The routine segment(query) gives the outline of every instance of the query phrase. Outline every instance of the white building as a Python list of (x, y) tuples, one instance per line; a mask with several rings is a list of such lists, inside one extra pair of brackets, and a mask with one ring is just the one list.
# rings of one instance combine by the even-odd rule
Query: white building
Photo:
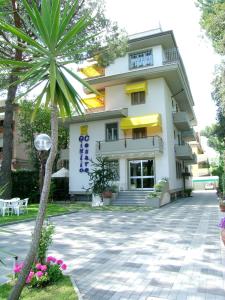
[(151, 190), (156, 182), (163, 178), (168, 178), (170, 193), (177, 193), (183, 189), (183, 172), (187, 172), (187, 167), (196, 161), (191, 149), (187, 142), (194, 140), (195, 136), (192, 126), (196, 126), (196, 119), (193, 109), (194, 104), (185, 69), (177, 47), (175, 39), (172, 31), (160, 32), (150, 32), (130, 36), (128, 52), (125, 56), (117, 59), (104, 70), (94, 65), (81, 69), (82, 73), (88, 75), (87, 82), (102, 93), (102, 97), (89, 94), (83, 101), (87, 108), (85, 116), (76, 116), (66, 121), (70, 129), (69, 167), (70, 181), (70, 194), (82, 194), (89, 185), (89, 177), (87, 173), (91, 166), (90, 159), (94, 160), (97, 155), (107, 156), (119, 167), (119, 190)]

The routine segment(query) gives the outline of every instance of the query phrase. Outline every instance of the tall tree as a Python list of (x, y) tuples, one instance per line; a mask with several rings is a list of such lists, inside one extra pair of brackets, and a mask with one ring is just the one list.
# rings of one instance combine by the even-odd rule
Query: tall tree
[[(68, 56), (73, 61), (77, 62), (94, 56), (103, 67), (113, 61), (118, 56), (123, 55), (126, 48), (126, 36), (125, 32), (119, 29), (117, 25), (105, 17), (104, 10), (104, 0), (62, 0), (61, 5), (62, 10), (67, 6), (72, 6), (75, 1), (77, 2), (77, 9), (71, 18), (71, 24), (75, 24), (83, 14), (88, 15), (95, 11), (95, 17), (91, 24), (82, 32), (83, 36), (79, 33), (77, 35), (77, 47), (75, 52), (72, 44), (68, 44)], [(18, 95), (18, 67), (12, 66), (13, 68), (6, 73), (3, 69), (1, 73), (0, 91), (6, 86), (2, 83), (9, 82), (5, 107), (4, 129), (3, 142), (3, 157), (1, 174), (0, 179), (0, 184), (7, 184), (7, 188), (4, 193), (4, 198), (10, 198), (11, 194), (11, 166), (13, 146), (13, 105), (16, 99), (16, 92)], [(0, 18), (4, 19), (7, 23), (16, 27), (22, 30), (33, 39), (37, 38), (35, 30), (33, 30), (32, 19), (26, 15), (26, 9), (22, 0), (0, 0)], [(28, 42), (8, 32), (0, 30), (0, 57), (24, 61), (28, 61), (33, 59), (33, 53), (29, 51), (24, 51)], [(27, 0), (28, 4), (37, 4), (37, 9), (41, 10), (41, 0)], [(107, 45), (103, 52), (101, 47)], [(50, 23), (46, 19), (46, 27)], [(83, 38), (88, 35), (88, 38)]]
[[(35, 119), (31, 123), (31, 116), (33, 112), (33, 102), (25, 100), (19, 103), (18, 122), (18, 127), (20, 134), (20, 143), (23, 143), (26, 147), (29, 154), (30, 160), (32, 167), (38, 171), (40, 169), (38, 153), (34, 146), (34, 135), (41, 133), (45, 133), (49, 135), (51, 134), (51, 127), (50, 125), (51, 113), (48, 107), (45, 107), (42, 105), (39, 106), (36, 113)], [(59, 150), (68, 148), (69, 134), (69, 129), (63, 126), (59, 126), (59, 132), (58, 137), (59, 137), (57, 158), (59, 155)]]
[[(0, 20), (0, 29), (4, 32), (8, 32), (27, 44), (24, 52), (32, 56), (31, 60), (22, 61), (15, 59), (0, 59), (0, 71), (10, 70), (16, 67), (19, 71), (17, 73), (18, 79), (14, 83), (19, 84), (26, 83), (26, 93), (38, 87), (41, 91), (36, 100), (33, 117), (42, 101), (44, 101), (46, 106), (49, 106), (51, 111), (51, 130), (52, 146), (46, 164), (44, 184), (41, 195), (38, 215), (36, 221), (33, 235), (31, 245), (25, 260), (23, 269), (14, 288), (9, 298), (11, 300), (19, 299), (22, 290), (26, 279), (36, 255), (40, 239), (41, 231), (43, 225), (49, 192), (52, 168), (57, 151), (58, 139), (58, 116), (59, 114), (64, 118), (71, 115), (73, 108), (78, 114), (82, 114), (82, 104), (80, 96), (66, 76), (70, 75), (88, 89), (93, 92), (98, 93), (75, 73), (70, 70), (67, 65), (77, 61), (74, 58), (85, 57), (88, 50), (86, 47), (88, 41), (97, 39), (98, 48), (101, 42), (107, 41), (104, 38), (101, 40), (100, 36), (88, 30), (94, 22), (95, 18), (89, 11), (84, 10), (75, 23), (73, 17), (79, 9), (79, 0), (72, 1), (48, 0), (42, 0), (39, 8), (36, 4), (29, 5), (27, 0), (22, 0), (27, 16), (31, 21), (31, 31), (35, 35), (36, 39), (31, 38), (27, 33), (3, 20)], [(103, 43), (104, 49), (104, 53), (107, 53), (107, 45)]]

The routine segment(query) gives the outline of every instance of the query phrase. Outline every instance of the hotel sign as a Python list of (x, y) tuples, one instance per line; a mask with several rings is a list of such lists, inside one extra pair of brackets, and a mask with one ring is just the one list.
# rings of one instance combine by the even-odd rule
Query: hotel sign
[(86, 172), (87, 174), (89, 171), (89, 140), (90, 138), (88, 134), (88, 126), (81, 126), (80, 129), (80, 134), (79, 138), (80, 146), (79, 151), (80, 161), (80, 165), (79, 169), (80, 173)]

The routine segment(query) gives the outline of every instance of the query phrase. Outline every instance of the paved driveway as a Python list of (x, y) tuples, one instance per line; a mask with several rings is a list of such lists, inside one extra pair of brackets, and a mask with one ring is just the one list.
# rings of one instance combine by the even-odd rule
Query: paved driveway
[[(72, 275), (85, 300), (147, 299), (154, 299), (195, 300), (200, 299), (209, 300), (225, 300), (224, 284), (225, 280), (225, 252), (220, 240), (220, 232), (217, 225), (222, 214), (219, 212), (215, 192), (194, 193), (194, 197), (182, 199), (155, 211), (132, 213), (104, 212), (89, 213), (81, 212), (70, 215), (58, 217), (53, 219), (56, 226), (56, 233), (53, 246), (50, 252), (60, 258), (64, 259), (69, 266), (69, 271)], [(1, 233), (0, 248), (5, 248), (17, 253), (22, 257), (26, 251), (30, 237), (31, 222), (7, 227), (16, 233)], [(0, 275), (2, 279), (7, 270), (0, 268)]]

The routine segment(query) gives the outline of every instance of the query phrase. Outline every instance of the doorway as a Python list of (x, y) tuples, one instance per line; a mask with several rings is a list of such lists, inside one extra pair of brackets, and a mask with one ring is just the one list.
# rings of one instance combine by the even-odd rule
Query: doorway
[(144, 190), (153, 189), (154, 187), (155, 182), (154, 169), (154, 160), (152, 159), (147, 159), (143, 160), (133, 160), (129, 161), (129, 189), (134, 190)]

